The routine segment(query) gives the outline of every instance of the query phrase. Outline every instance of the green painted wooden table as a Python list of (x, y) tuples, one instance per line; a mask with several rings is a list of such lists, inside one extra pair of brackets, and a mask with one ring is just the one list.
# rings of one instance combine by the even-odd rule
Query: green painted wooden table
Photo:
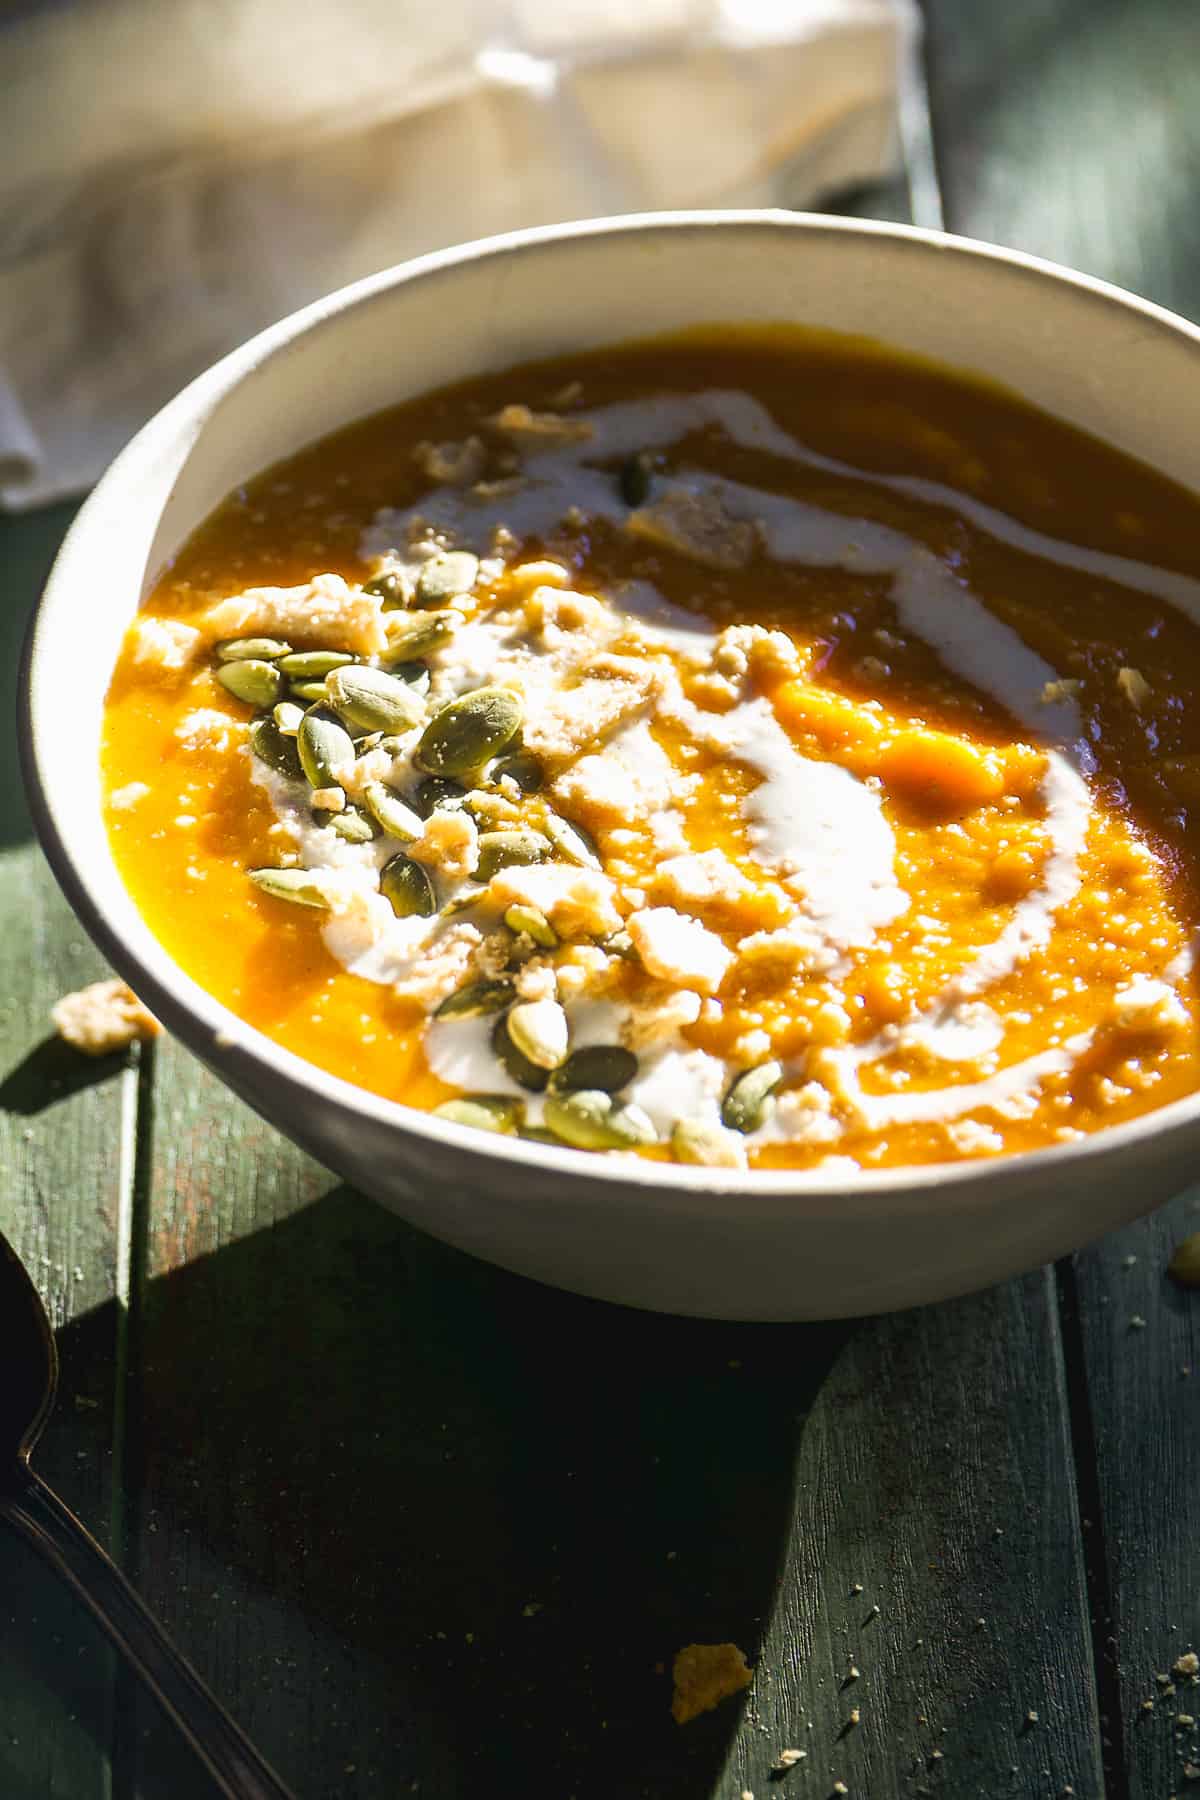
[[(777, 1792), (770, 1766), (785, 1746), (808, 1753), (777, 1791), (822, 1800), (842, 1781), (853, 1797), (1186, 1796), (1200, 1690), (1162, 1691), (1154, 1678), (1200, 1638), (1200, 1563), (1193, 1517), (1200, 1486), (1200, 1309), (1164, 1281), (1171, 1243), (1200, 1223), (1195, 1196), (1061, 1264), (970, 1299), (901, 1316), (829, 1326), (744, 1327), (642, 1317), (545, 1291), (429, 1242), (342, 1186), (237, 1104), (177, 1045), (86, 1068), (46, 1040), (51, 1001), (102, 971), (30, 841), (9, 727), (0, 836), (0, 1217), (51, 1303), (64, 1359), (61, 1404), (38, 1457), (41, 1469), (119, 1558), (179, 1640), (304, 1800), (545, 1796), (554, 1800), (729, 1800)], [(908, 183), (853, 200), (853, 209), (938, 222), (1078, 264), (1200, 318), (1200, 11), (1193, 0), (928, 0), (927, 106), (910, 108)], [(69, 1600), (7, 1539), (0, 1542), (0, 1800), (201, 1799), (207, 1787)], [(0, 671), (7, 719), (23, 622), (70, 512), (62, 508), (0, 524)], [(684, 1642), (731, 1638), (758, 1667), (753, 1693), (680, 1731), (669, 1717), (669, 1660)]]

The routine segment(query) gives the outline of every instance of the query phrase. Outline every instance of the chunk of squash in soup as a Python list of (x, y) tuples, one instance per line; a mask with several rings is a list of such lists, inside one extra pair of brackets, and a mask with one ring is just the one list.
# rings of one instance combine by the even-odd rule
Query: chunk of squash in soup
[(1200, 507), (1168, 480), (986, 383), (831, 334), (717, 327), (503, 372), (424, 396), (299, 451), (230, 497), (173, 559), (129, 633), (108, 697), (103, 756), (113, 853), (146, 920), (181, 966), (248, 1023), (328, 1072), (464, 1125), (605, 1154), (838, 1174), (1052, 1147), (1192, 1093), (1198, 1080), (1190, 947), (1198, 916), (1193, 808), (1200, 806)]

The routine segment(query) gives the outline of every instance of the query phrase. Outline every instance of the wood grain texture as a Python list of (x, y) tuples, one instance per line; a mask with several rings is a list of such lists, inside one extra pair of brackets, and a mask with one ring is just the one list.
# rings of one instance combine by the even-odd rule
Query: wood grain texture
[[(930, 0), (934, 120), (950, 227), (1078, 265), (1200, 320), (1200, 216), (1193, 201), (1200, 181), (1200, 11), (1186, 0), (1040, 0), (1016, 9)], [(1080, 1254), (1062, 1272), (1080, 1449), (1095, 1454), (1095, 1473), (1084, 1501), (1101, 1689), (1106, 1707), (1113, 1791), (1148, 1800), (1186, 1791), (1185, 1764), (1200, 1766), (1200, 1734), (1175, 1726), (1176, 1715), (1200, 1716), (1200, 1689), (1162, 1695), (1155, 1680), (1186, 1648), (1200, 1648), (1200, 1554), (1191, 1520), (1199, 1484), (1200, 1298), (1174, 1290), (1164, 1274), (1174, 1242), (1200, 1225), (1200, 1200), (1193, 1194)]]
[[(32, 839), (17, 767), (15, 672), (27, 614), (72, 510), (61, 507), (4, 524), (4, 605), (0, 610), (0, 783), (6, 798), (0, 830), (0, 1193), (0, 1225), (29, 1267), (58, 1328), (62, 1371), (59, 1405), (36, 1455), (36, 1466), (104, 1543), (112, 1536), (115, 1457), (120, 1458), (118, 1391), (120, 1337), (117, 1274), (129, 1176), (123, 1152), (122, 1114), (134, 1076), (116, 1059), (92, 1063), (53, 1041), (49, 1010), (59, 995), (105, 972), (71, 915)], [(17, 1800), (83, 1800), (106, 1793), (112, 1691), (110, 1658), (87, 1618), (14, 1539), (0, 1537), (0, 1792)]]

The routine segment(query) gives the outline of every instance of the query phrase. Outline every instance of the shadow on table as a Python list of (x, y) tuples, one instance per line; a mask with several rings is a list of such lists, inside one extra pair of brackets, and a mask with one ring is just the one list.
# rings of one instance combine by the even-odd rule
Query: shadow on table
[(670, 1719), (670, 1661), (684, 1643), (733, 1640), (753, 1661), (771, 1606), (791, 1517), (794, 1457), (805, 1412), (851, 1327), (744, 1326), (657, 1317), (581, 1300), (491, 1270), (422, 1236), (348, 1190), (338, 1189), (301, 1213), (150, 1284), (144, 1309), (141, 1395), (131, 1396), (131, 1446), (141, 1474), (140, 1580), (186, 1645), (191, 1635), (216, 1685), (240, 1689), (245, 1721), (303, 1796), (490, 1793), (697, 1800), (719, 1777), (741, 1714), (733, 1703), (681, 1730)]

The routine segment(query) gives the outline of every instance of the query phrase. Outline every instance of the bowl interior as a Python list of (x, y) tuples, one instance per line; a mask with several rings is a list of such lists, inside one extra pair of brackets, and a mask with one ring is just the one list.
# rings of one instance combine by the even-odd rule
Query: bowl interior
[[(68, 896), (111, 956), (138, 980), (148, 1001), (203, 1054), (197, 1030), (225, 1049), (234, 1043), (350, 1103), (386, 1108), (257, 1038), (179, 971), (144, 926), (113, 865), (103, 824), (98, 750), (105, 690), (129, 618), (167, 560), (214, 506), (251, 474), (350, 421), (443, 383), (529, 359), (712, 322), (790, 322), (863, 335), (999, 381), (1049, 411), (1193, 487), (1200, 486), (1200, 448), (1188, 379), (1196, 371), (1197, 334), (1183, 322), (1105, 287), (1016, 256), (906, 228), (761, 213), (636, 219), (538, 231), (424, 259), (335, 295), (265, 333), (200, 378), (135, 438), (82, 510), (59, 557), (31, 635), (27, 664), (27, 755), (40, 831)], [(649, 1184), (703, 1181), (695, 1172), (653, 1167)]]

